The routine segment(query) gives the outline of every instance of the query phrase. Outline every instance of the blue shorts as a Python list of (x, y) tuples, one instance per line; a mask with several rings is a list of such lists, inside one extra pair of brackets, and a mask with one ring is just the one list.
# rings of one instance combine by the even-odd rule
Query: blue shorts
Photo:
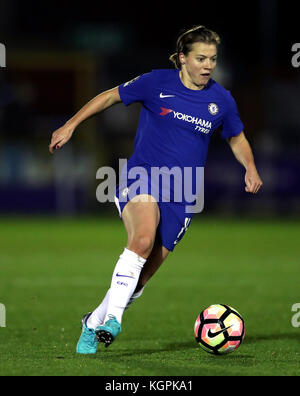
[(131, 180), (133, 179), (126, 180), (126, 184), (120, 183), (116, 188), (115, 199), (115, 203), (118, 209), (120, 217), (122, 216), (122, 212), (127, 203), (137, 195), (145, 194), (154, 196), (160, 211), (160, 221), (157, 230), (157, 235), (160, 239), (163, 246), (167, 248), (169, 251), (173, 251), (175, 247), (183, 237), (189, 226), (193, 217), (192, 213), (186, 213), (186, 204), (179, 202), (163, 202), (160, 191), (157, 196), (151, 193), (151, 189), (149, 179), (142, 180), (140, 176), (139, 181), (141, 188), (131, 190), (130, 188), (136, 180)]

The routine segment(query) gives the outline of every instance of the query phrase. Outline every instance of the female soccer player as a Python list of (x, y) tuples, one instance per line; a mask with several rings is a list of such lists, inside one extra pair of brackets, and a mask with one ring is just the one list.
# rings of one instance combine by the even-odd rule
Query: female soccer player
[[(217, 62), (217, 50), (221, 40), (216, 33), (202, 26), (197, 26), (180, 35), (177, 41), (176, 53), (169, 58), (174, 63), (175, 69), (154, 70), (117, 87), (102, 93), (90, 101), (63, 126), (53, 133), (49, 149), (51, 153), (60, 148), (69, 141), (78, 125), (91, 116), (102, 111), (119, 102), (123, 102), (126, 106), (134, 102), (142, 102), (142, 109), (133, 154), (129, 160), (126, 169), (122, 171), (122, 183), (116, 188), (116, 202), (128, 236), (127, 245), (117, 262), (114, 270), (110, 287), (99, 307), (82, 318), (82, 332), (76, 348), (78, 353), (87, 354), (96, 353), (98, 342), (103, 342), (107, 347), (121, 331), (122, 316), (126, 308), (142, 294), (145, 285), (183, 236), (191, 222), (193, 214), (186, 211), (188, 200), (183, 196), (181, 201), (174, 200), (174, 191), (178, 184), (176, 178), (174, 184), (169, 186), (172, 197), (168, 202), (162, 199), (161, 187), (155, 186), (157, 191), (152, 194), (153, 184), (151, 177), (153, 169), (177, 169), (184, 178), (186, 168), (194, 170), (205, 165), (210, 136), (217, 127), (222, 126), (222, 138), (227, 139), (236, 159), (245, 167), (245, 191), (256, 194), (262, 185), (254, 160), (251, 148), (244, 134), (244, 127), (240, 119), (235, 102), (231, 94), (211, 78)], [(143, 168), (144, 176), (140, 178), (141, 188), (132, 190), (134, 179), (128, 177), (129, 171)], [(191, 182), (196, 182), (194, 173)]]

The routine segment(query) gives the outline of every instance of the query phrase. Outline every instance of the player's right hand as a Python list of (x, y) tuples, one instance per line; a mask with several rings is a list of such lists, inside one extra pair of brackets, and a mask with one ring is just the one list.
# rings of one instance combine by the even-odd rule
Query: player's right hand
[(69, 125), (65, 124), (65, 125), (53, 132), (51, 142), (49, 146), (49, 150), (51, 154), (53, 154), (55, 149), (59, 149), (70, 140), (74, 131), (74, 128)]

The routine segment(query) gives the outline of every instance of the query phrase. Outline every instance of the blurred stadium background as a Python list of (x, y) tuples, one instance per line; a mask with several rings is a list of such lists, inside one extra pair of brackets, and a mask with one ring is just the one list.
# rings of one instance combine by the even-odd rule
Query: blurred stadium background
[(87, 121), (79, 127), (71, 142), (52, 157), (48, 152), (48, 146), (52, 133), (95, 95), (152, 69), (173, 67), (167, 58), (174, 51), (177, 33), (196, 24), (203, 24), (217, 31), (223, 40), (215, 79), (231, 91), (235, 98), (265, 186), (257, 197), (250, 197), (244, 192), (243, 171), (218, 133), (213, 136), (209, 152), (205, 185), (205, 214), (239, 216), (298, 217), (300, 212), (299, 98), (300, 86), (300, 70), (291, 65), (293, 43), (300, 42), (295, 15), (284, 1), (218, 2), (203, 4), (193, 2), (186, 8), (174, 3), (149, 3), (118, 5), (95, 2), (77, 6), (70, 2), (41, 3), (30, 1), (0, 0), (0, 42), (6, 46), (6, 68), (0, 68), (0, 215), (50, 215), (54, 216), (117, 213), (113, 204), (99, 204), (96, 199), (96, 170), (102, 166), (111, 166), (118, 170), (118, 158), (129, 158), (132, 152), (140, 105), (136, 104), (126, 108), (122, 103)]
[[(278, 0), (191, 2), (94, 2), (76, 3), (62, 0), (45, 3), (33, 1), (0, 0), (0, 42), (6, 46), (6, 68), (0, 68), (0, 299), (7, 309), (7, 328), (0, 331), (0, 375), (100, 375), (261, 375), (299, 375), (299, 330), (291, 326), (291, 307), (299, 301), (300, 139), (300, 114), (299, 109), (300, 69), (292, 66), (292, 44), (300, 43), (299, 28), (295, 3)], [(73, 359), (79, 332), (79, 320), (106, 292), (116, 258), (126, 242), (126, 236), (113, 203), (101, 204), (96, 200), (97, 170), (104, 165), (118, 169), (118, 159), (131, 156), (140, 108), (139, 103), (126, 107), (122, 103), (82, 123), (68, 144), (51, 156), (48, 150), (51, 134), (95, 95), (155, 68), (170, 68), (169, 55), (173, 53), (178, 31), (201, 24), (216, 30), (222, 38), (218, 66), (214, 78), (232, 92), (236, 100), (264, 185), (258, 196), (249, 196), (244, 190), (244, 171), (218, 132), (212, 137), (205, 174), (205, 197), (204, 212), (200, 214), (183, 241), (156, 276), (150, 290), (126, 316), (122, 338), (97, 359)], [(228, 303), (244, 314), (247, 325), (247, 337), (241, 349), (228, 360), (219, 361), (200, 355), (192, 334), (193, 324), (200, 309), (217, 302)]]

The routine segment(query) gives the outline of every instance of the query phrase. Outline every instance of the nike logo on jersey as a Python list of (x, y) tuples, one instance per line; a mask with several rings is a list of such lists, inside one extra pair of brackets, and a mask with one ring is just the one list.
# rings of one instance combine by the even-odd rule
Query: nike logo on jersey
[(175, 97), (175, 95), (165, 95), (162, 93), (160, 93), (160, 98), (166, 98), (171, 97)]
[(233, 325), (229, 326), (217, 332), (212, 332), (210, 328), (208, 332), (208, 334), (207, 332), (208, 337), (213, 338), (224, 332), (230, 328), (233, 327), (231, 326)]

